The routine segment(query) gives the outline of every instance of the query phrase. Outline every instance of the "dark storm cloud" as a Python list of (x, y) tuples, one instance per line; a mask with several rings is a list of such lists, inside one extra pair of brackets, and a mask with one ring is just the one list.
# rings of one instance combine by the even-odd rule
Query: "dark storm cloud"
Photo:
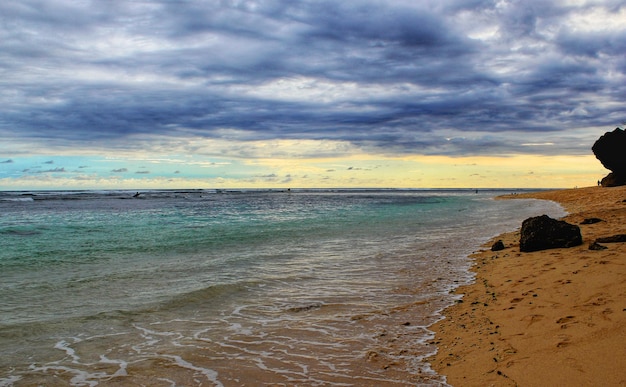
[[(0, 101), (4, 109), (0, 117), (0, 134), (51, 143), (91, 144), (95, 141), (110, 146), (126, 146), (131, 135), (165, 134), (171, 136), (197, 135), (211, 138), (224, 137), (224, 129), (240, 131), (239, 139), (337, 139), (390, 152), (459, 155), (514, 153), (520, 152), (588, 154), (588, 138), (573, 134), (572, 130), (600, 126), (609, 130), (624, 120), (626, 27), (599, 28), (578, 29), (575, 17), (625, 15), (623, 1), (597, 1), (578, 6), (542, 1), (285, 1), (42, 1), (3, 1), (0, 5)], [(556, 146), (539, 148), (522, 145), (531, 142), (553, 142)]]
[(566, 53), (571, 55), (584, 56), (592, 58), (597, 58), (602, 55), (606, 55), (610, 57), (622, 55), (626, 49), (626, 31), (607, 31), (603, 33), (598, 32), (589, 34), (582, 34), (566, 30), (560, 33), (557, 37), (556, 42), (561, 50)]

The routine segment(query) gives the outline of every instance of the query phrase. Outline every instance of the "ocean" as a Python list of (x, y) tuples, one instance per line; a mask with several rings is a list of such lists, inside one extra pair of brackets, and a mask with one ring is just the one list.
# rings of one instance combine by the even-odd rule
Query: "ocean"
[(446, 386), (444, 377), (435, 373), (423, 359), (437, 350), (429, 326), (441, 318), (441, 311), (459, 298), (450, 291), (473, 280), (468, 256), (495, 235), (518, 228), (525, 217), (546, 214), (557, 218), (566, 214), (557, 203), (534, 200), (493, 200), (508, 190), (319, 190), (173, 190), (129, 191), (64, 191), (0, 192), (0, 386)]

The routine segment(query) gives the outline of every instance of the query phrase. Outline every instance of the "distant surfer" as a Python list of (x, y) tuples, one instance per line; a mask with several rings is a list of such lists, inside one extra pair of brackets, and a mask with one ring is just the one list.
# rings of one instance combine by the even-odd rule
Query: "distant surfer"
[(140, 192), (138, 192), (132, 196), (134, 197), (135, 198), (136, 198), (140, 196)]

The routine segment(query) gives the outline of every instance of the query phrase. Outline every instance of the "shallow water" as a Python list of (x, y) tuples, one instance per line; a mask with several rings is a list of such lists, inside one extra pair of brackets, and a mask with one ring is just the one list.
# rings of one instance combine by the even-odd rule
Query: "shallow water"
[(471, 280), (467, 255), (490, 237), (519, 226), (525, 217), (543, 214), (562, 216), (563, 210), (554, 203), (531, 200), (491, 200), (502, 191), (397, 190), (215, 191), (194, 190), (190, 191), (147, 191), (133, 199), (134, 192), (118, 191), (23, 192), (0, 193), (0, 267), (3, 279), (0, 285), (0, 386), (45, 385), (257, 386), (262, 385), (443, 385), (446, 380), (432, 371), (422, 359), (436, 350), (429, 342), (428, 326), (440, 318), (439, 311), (455, 300), (449, 290)]

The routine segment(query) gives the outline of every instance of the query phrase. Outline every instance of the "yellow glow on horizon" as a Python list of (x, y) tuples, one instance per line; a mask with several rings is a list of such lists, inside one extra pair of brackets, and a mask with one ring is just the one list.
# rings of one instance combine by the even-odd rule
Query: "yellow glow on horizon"
[[(151, 136), (134, 142), (143, 144), (137, 149), (120, 149), (114, 153), (97, 148), (76, 150), (60, 148), (46, 152), (46, 158), (54, 158), (54, 154), (78, 158), (76, 165), (100, 166), (100, 170), (66, 168), (63, 173), (22, 173), (16, 171), (0, 173), (0, 190), (55, 189), (85, 189), (250, 188), (481, 188), (567, 188), (593, 185), (608, 172), (593, 155), (576, 156), (566, 155), (550, 156), (528, 155), (470, 156), (461, 157), (375, 153), (347, 142), (331, 140), (266, 140), (248, 141), (236, 138), (246, 133), (228, 132), (230, 139), (211, 139), (192, 137), (172, 139), (166, 136)], [(151, 172), (140, 177), (136, 174), (138, 170)], [(124, 169), (127, 174), (111, 173), (118, 169)], [(63, 169), (64, 165), (59, 163), (54, 166)]]
[(319, 174), (321, 179), (305, 181), (294, 177), (292, 185), (298, 187), (350, 186), (404, 188), (562, 188), (594, 185), (597, 180), (608, 173), (594, 156), (558, 156), (514, 155), (498, 157), (477, 156), (473, 157), (459, 157), (415, 155), (394, 157), (378, 155), (356, 154), (341, 158), (309, 159), (258, 159), (253, 163), (293, 176), (299, 174)]

